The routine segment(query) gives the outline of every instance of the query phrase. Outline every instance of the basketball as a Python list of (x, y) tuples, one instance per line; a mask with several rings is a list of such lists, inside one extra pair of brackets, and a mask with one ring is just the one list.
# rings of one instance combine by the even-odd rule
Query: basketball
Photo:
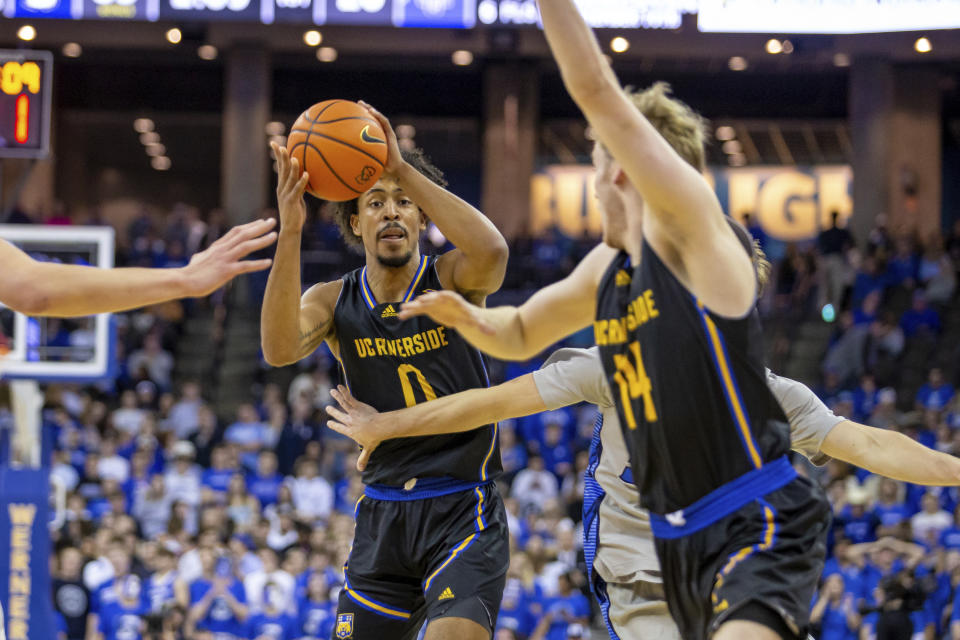
[(301, 114), (294, 124), (288, 137), (287, 148), (291, 157), (297, 159), (302, 171), (306, 170), (310, 177), (307, 191), (319, 199), (331, 201), (343, 201), (355, 199), (374, 185), (382, 174), (387, 157), (387, 149), (385, 133), (377, 121), (359, 104), (345, 100), (328, 100), (314, 105)]

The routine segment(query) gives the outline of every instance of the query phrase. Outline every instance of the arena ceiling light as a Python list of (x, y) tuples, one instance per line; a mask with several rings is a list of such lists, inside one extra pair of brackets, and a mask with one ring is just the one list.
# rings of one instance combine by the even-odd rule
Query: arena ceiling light
[(722, 148), (723, 152), (729, 155), (742, 155), (743, 151), (742, 145), (739, 141), (735, 139), (731, 139), (723, 143)]
[(77, 58), (81, 56), (82, 52), (82, 48), (80, 44), (75, 42), (69, 42), (65, 43), (62, 49), (62, 53), (65, 57), (72, 58)]
[(35, 39), (37, 34), (36, 29), (32, 25), (26, 24), (19, 28), (17, 32), (17, 36), (20, 40), (25, 41), (31, 41)]
[(468, 66), (474, 62), (474, 54), (467, 50), (458, 50), (453, 52), (451, 58), (454, 65), (461, 66)]
[(140, 142), (145, 146), (152, 144), (160, 143), (160, 136), (157, 132), (153, 131), (146, 131), (148, 132), (141, 133), (139, 137)]
[(715, 136), (717, 140), (723, 142), (734, 139), (736, 135), (734, 127), (728, 125), (718, 126), (715, 132)]
[(161, 143), (157, 142), (146, 145), (145, 150), (147, 155), (151, 157), (164, 156), (166, 153), (166, 147)]
[(320, 45), (322, 41), (322, 35), (319, 31), (315, 30), (307, 30), (303, 35), (303, 39), (304, 43), (308, 46), (315, 47)]
[(611, 40), (610, 46), (611, 50), (615, 53), (623, 53), (627, 51), (630, 47), (630, 42), (626, 38), (621, 36), (617, 36)]
[(923, 54), (932, 51), (932, 45), (930, 40), (926, 37), (919, 37), (915, 42), (914, 47), (917, 52)]
[(744, 167), (747, 163), (746, 155), (742, 154), (733, 154), (728, 157), (728, 162), (730, 166), (735, 167)]
[(336, 61), (338, 57), (338, 51), (333, 47), (326, 46), (318, 48), (316, 55), (318, 60), (322, 62), (328, 63)]
[(182, 31), (178, 28), (174, 27), (165, 32), (165, 36), (167, 41), (172, 44), (177, 44), (181, 42), (182, 38)]
[(153, 131), (155, 127), (155, 124), (153, 120), (148, 118), (138, 118), (134, 121), (133, 126), (134, 130), (138, 133), (145, 133)]
[(170, 158), (166, 156), (156, 156), (151, 159), (151, 165), (153, 169), (160, 171), (165, 171), (171, 168), (172, 164)]
[(729, 59), (728, 64), (728, 68), (733, 71), (742, 71), (746, 70), (748, 66), (748, 62), (744, 57), (740, 56), (734, 56)]
[(216, 59), (218, 55), (218, 51), (216, 47), (212, 45), (208, 44), (204, 44), (198, 48), (197, 53), (198, 57), (204, 60), (210, 61)]
[(781, 41), (774, 38), (767, 41), (765, 47), (765, 51), (769, 54), (774, 55), (779, 54), (783, 52), (783, 47)]
[(843, 52), (834, 54), (833, 59), (833, 64), (837, 67), (843, 68), (851, 66), (851, 60), (849, 55)]

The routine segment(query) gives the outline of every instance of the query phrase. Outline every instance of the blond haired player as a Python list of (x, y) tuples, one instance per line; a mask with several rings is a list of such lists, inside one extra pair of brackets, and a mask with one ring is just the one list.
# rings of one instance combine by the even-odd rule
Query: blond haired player
[(755, 306), (757, 286), (749, 249), (727, 223), (714, 192), (704, 178), (704, 122), (688, 108), (666, 96), (662, 86), (632, 97), (622, 89), (573, 0), (540, 0), (539, 5), (545, 33), (569, 93), (585, 115), (596, 140), (593, 156), (606, 245), (588, 255), (568, 278), (536, 294), (519, 309), (503, 308), (488, 311), (466, 305), (451, 293), (431, 294), (404, 306), (403, 317), (424, 313), (458, 331), (482, 350), (505, 359), (524, 359), (593, 322), (595, 338), (630, 451), (634, 480), (650, 519), (669, 609), (683, 636), (691, 639), (762, 640), (805, 637), (809, 623), (809, 604), (823, 566), (830, 509), (822, 490), (796, 474), (787, 457), (790, 447), (786, 417), (765, 383), (762, 330)]
[[(553, 353), (541, 369), (498, 386), (459, 393), (427, 404), (382, 414), (355, 400), (343, 386), (333, 393), (341, 408), (327, 409), (334, 418), (328, 425), (364, 446), (358, 465), (362, 466), (382, 439), (444, 433), (453, 426), (467, 430), (489, 421), (501, 421), (587, 401), (600, 409), (592, 443), (584, 497), (584, 547), (591, 575), (591, 588), (600, 604), (606, 627), (613, 640), (672, 640), (680, 637), (663, 600), (662, 578), (653, 545), (648, 515), (639, 505), (619, 420), (596, 348), (586, 349), (561, 349)], [(833, 414), (804, 384), (767, 372), (767, 383), (789, 419), (793, 449), (819, 465), (832, 457), (901, 481), (934, 486), (960, 485), (960, 459), (927, 448), (899, 433), (858, 424)]]

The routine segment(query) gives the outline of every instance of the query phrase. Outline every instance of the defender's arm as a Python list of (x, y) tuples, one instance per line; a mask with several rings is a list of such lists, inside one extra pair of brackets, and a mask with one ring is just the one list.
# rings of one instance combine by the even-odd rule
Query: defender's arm
[(448, 291), (428, 293), (404, 304), (400, 312), (400, 318), (405, 319), (418, 315), (427, 315), (437, 322), (456, 329), (469, 342), (479, 349), (495, 357), (507, 360), (526, 360), (563, 338), (589, 325), (594, 320), (598, 284), (605, 270), (617, 252), (606, 245), (599, 245), (582, 261), (568, 277), (539, 291), (520, 307), (481, 308), (470, 304), (457, 294)]
[(592, 32), (581, 16), (572, 0), (538, 0), (545, 33), (569, 93), (587, 117), (597, 139), (609, 152), (644, 199), (646, 215), (643, 222), (644, 234), (686, 287), (710, 309), (724, 316), (739, 317), (748, 312), (755, 302), (755, 279), (751, 262), (727, 224), (717, 198), (703, 176), (680, 156), (628, 98), (602, 53)]
[(197, 297), (207, 295), (238, 275), (262, 270), (270, 266), (271, 260), (242, 261), (244, 257), (271, 244), (276, 237), (273, 220), (259, 220), (234, 228), (204, 251), (194, 255), (187, 267), (172, 269), (122, 268), (108, 269), (38, 262), (10, 243), (0, 239), (0, 268), (3, 272), (0, 282), (0, 302), (19, 312), (34, 316), (72, 317), (129, 310), (183, 297)]
[(921, 485), (944, 486), (960, 485), (960, 459), (928, 448), (898, 432), (871, 427), (847, 420), (831, 412), (809, 388), (799, 382), (767, 372), (768, 386), (783, 409), (790, 423), (792, 447), (819, 465), (824, 456), (836, 458), (889, 478)]
[(327, 412), (333, 419), (327, 422), (329, 427), (351, 438), (364, 448), (356, 465), (359, 470), (364, 470), (373, 452), (382, 441), (395, 438), (445, 434), (463, 432), (506, 419), (530, 415), (547, 410), (530, 373), (493, 387), (471, 389), (407, 408), (383, 413), (379, 413), (372, 407), (356, 400), (345, 386), (341, 386), (330, 392), (341, 408), (327, 406)]
[(822, 451), (829, 456), (845, 461), (879, 475), (914, 484), (934, 486), (960, 486), (960, 459), (928, 448), (901, 433), (867, 426), (847, 420), (837, 425), (827, 436), (823, 442)]

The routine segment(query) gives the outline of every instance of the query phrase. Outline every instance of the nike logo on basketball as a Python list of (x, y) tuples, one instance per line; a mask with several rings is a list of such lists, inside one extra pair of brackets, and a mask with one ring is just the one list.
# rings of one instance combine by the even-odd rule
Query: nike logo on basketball
[(682, 510), (667, 514), (664, 516), (667, 521), (671, 526), (676, 527), (683, 527), (686, 523), (686, 521)]
[(361, 132), (361, 138), (363, 142), (375, 144), (385, 144), (385, 141), (374, 136), (369, 133), (370, 125), (366, 125)]
[(447, 586), (441, 594), (438, 599), (438, 601), (455, 598), (455, 596), (451, 589)]

